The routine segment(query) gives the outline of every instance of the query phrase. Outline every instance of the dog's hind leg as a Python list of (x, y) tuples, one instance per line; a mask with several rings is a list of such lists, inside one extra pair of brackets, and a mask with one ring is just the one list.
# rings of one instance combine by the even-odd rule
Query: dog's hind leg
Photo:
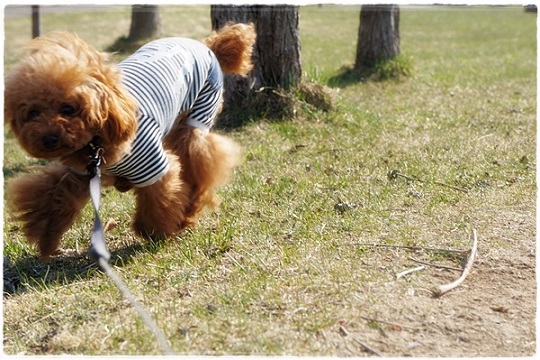
[(74, 173), (67, 167), (58, 163), (53, 163), (37, 173), (29, 173), (21, 175), (8, 183), (7, 192), (8, 198), (19, 220), (23, 223), (22, 229), (29, 242), (37, 245), (42, 259), (47, 259), (56, 252), (63, 234), (68, 230), (79, 215), (82, 209), (89, 198), (89, 180), (88, 176)]
[(136, 196), (136, 201), (137, 207), (134, 222), (134, 228), (137, 233), (146, 238), (157, 240), (176, 234), (184, 228), (191, 225), (184, 215), (189, 202), (189, 190), (182, 181), (180, 175), (181, 167), (177, 156), (167, 152), (168, 159), (170, 166), (169, 171), (155, 183), (146, 187), (134, 188)]
[(206, 133), (198, 129), (183, 125), (177, 125), (165, 140), (165, 146), (179, 156), (182, 167), (181, 178), (189, 189), (189, 205), (186, 209), (186, 218), (195, 222), (204, 206), (214, 208), (220, 203), (215, 193), (216, 189), (226, 184), (229, 180), (235, 167), (239, 165), (241, 158), (241, 149), (237, 144), (227, 137), (213, 133)]

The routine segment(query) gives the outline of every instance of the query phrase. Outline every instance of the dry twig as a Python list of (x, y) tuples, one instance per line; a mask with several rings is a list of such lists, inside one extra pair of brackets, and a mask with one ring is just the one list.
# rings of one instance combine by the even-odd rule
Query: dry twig
[(382, 355), (366, 344), (359, 340), (354, 336), (351, 336), (351, 335), (345, 327), (341, 325), (339, 329), (341, 334), (344, 336), (346, 336), (352, 338), (352, 340), (356, 342), (360, 345), (367, 351), (377, 356), (381, 356)]
[(401, 278), (402, 277), (403, 277), (414, 272), (424, 270), (425, 268), (424, 266), (420, 266), (418, 267), (406, 270), (397, 274), (396, 275), (396, 280)]
[(463, 271), (463, 269), (462, 268), (458, 268), (441, 265), (431, 263), (418, 260), (412, 257), (408, 257), (409, 259), (413, 261), (421, 264), (439, 268), (456, 271)]
[(445, 285), (441, 285), (431, 290), (435, 296), (440, 296), (453, 289), (460, 285), (465, 279), (468, 275), (471, 269), (476, 255), (477, 249), (477, 237), (476, 230), (473, 229), (472, 236), (473, 234), (473, 244), (470, 251), (467, 263), (463, 270), (462, 275), (458, 279), (451, 283)]
[(456, 253), (463, 254), (469, 251), (467, 250), (450, 249), (440, 248), (423, 247), (415, 246), (400, 245), (382, 244), (359, 243), (358, 244), (354, 244), (352, 245), (356, 245), (368, 247), (378, 247), (395, 248), (399, 248), (411, 250), (419, 250), (428, 251), (441, 252)]
[[(401, 177), (407, 179), (405, 180), (413, 181), (417, 181), (422, 183), (426, 183), (426, 181), (418, 178), (416, 178), (399, 173), (397, 170), (391, 170), (388, 174), (388, 178), (392, 180), (398, 178), (396, 177)], [(468, 190), (466, 189), (451, 185), (437, 181), (433, 181), (434, 184), (450, 188), (451, 189), (459, 191), (466, 193), (468, 193)]]
[(116, 220), (112, 218), (111, 218), (105, 223), (104, 228), (104, 232), (106, 232), (110, 231), (114, 229), (118, 226), (118, 224)]
[(394, 323), (383, 320), (373, 318), (361, 315), (359, 317), (363, 319), (371, 322), (375, 322), (385, 324), (395, 328), (399, 328), (400, 332), (404, 327), (405, 326), (398, 324)]

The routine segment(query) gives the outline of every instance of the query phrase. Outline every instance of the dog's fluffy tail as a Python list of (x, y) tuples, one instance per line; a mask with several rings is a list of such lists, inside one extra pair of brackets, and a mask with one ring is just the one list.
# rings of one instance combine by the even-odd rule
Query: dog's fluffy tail
[(214, 31), (204, 42), (215, 54), (224, 73), (231, 73), (245, 76), (253, 67), (251, 60), (252, 52), (256, 37), (255, 29), (253, 23), (247, 24), (238, 23), (236, 24), (228, 23), (218, 31)]

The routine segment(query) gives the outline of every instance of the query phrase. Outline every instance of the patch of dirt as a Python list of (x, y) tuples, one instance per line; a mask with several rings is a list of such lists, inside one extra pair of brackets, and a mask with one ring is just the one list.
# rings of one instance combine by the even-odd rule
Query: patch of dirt
[(440, 297), (434, 297), (429, 290), (432, 286), (446, 284), (458, 278), (460, 273), (430, 268), (387, 283), (385, 287), (374, 290), (382, 297), (386, 297), (387, 301), (370, 309), (372, 314), (360, 319), (343, 319), (335, 326), (334, 340), (343, 355), (420, 356), (485, 357), (513, 357), (533, 356), (536, 351), (536, 337), (535, 328), (536, 308), (535, 245), (534, 237), (529, 241), (525, 241), (508, 250), (495, 249), (491, 254), (485, 243), (478, 255), (470, 274), (461, 285)]

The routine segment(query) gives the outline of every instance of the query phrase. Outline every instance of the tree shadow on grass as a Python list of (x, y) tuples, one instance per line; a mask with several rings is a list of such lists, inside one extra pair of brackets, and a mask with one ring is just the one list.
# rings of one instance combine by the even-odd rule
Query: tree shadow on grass
[(142, 46), (147, 43), (155, 39), (152, 38), (147, 38), (134, 41), (125, 36), (120, 36), (115, 42), (105, 49), (106, 52), (113, 53), (117, 55), (124, 56), (133, 54), (136, 51)]
[(328, 81), (328, 85), (332, 87), (345, 88), (349, 86), (354, 85), (360, 83), (366, 82), (372, 78), (376, 71), (374, 67), (368, 68), (367, 67), (358, 69), (353, 67), (343, 66), (336, 75), (332, 76)]
[[(96, 273), (101, 271), (96, 262), (86, 253), (66, 254), (56, 257), (47, 262), (41, 260), (35, 255), (29, 255), (20, 257), (13, 263), (4, 256), (3, 269), (3, 294), (4, 298), (22, 294), (33, 288), (40, 289), (45, 289), (69, 284), (79, 281), (84, 281), (94, 278)], [(162, 246), (163, 242), (148, 242), (130, 245), (124, 248), (118, 249), (110, 252), (111, 258), (110, 262), (111, 266), (122, 267), (134, 261), (140, 253), (145, 252), (156, 253)]]
[(344, 88), (354, 84), (363, 83), (370, 81), (380, 82), (389, 81), (395, 81), (399, 82), (413, 76), (414, 70), (413, 59), (409, 56), (405, 54), (401, 54), (391, 59), (377, 62), (375, 65), (371, 66), (365, 65), (353, 67), (346, 66), (341, 68), (337, 74), (328, 80), (328, 86), (335, 87)]
[(314, 82), (308, 82), (302, 80), (296, 85), (287, 90), (279, 88), (264, 87), (247, 95), (234, 94), (233, 96), (218, 117), (215, 128), (224, 131), (232, 130), (243, 127), (251, 123), (264, 119), (271, 122), (277, 122), (286, 121), (300, 117), (309, 117), (309, 115), (319, 111), (324, 112), (328, 112), (336, 108), (336, 101), (334, 91), (324, 85)]

